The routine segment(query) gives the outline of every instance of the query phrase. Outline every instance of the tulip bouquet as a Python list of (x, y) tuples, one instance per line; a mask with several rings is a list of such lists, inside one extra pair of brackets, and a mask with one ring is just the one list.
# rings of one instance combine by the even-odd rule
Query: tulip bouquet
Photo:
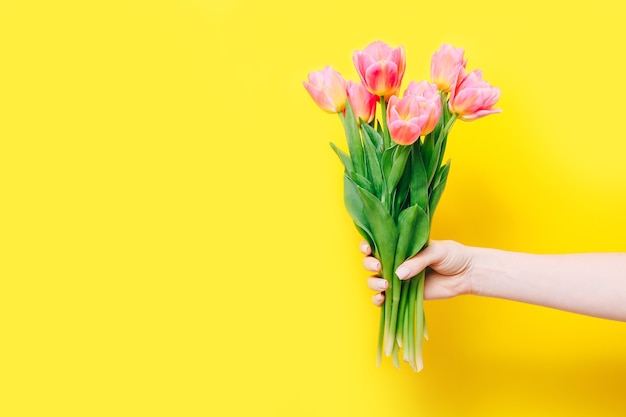
[(428, 246), (432, 219), (445, 187), (451, 162), (443, 163), (448, 136), (456, 120), (470, 121), (501, 111), (494, 107), (500, 96), (500, 90), (483, 80), (481, 70), (467, 71), (464, 50), (445, 44), (431, 56), (431, 81), (409, 82), (403, 94), (399, 96), (406, 65), (405, 51), (402, 46), (393, 48), (380, 40), (353, 54), (353, 61), (361, 82), (347, 81), (335, 70), (329, 66), (320, 71), (310, 73), (304, 86), (319, 107), (329, 113), (337, 113), (344, 127), (348, 153), (331, 143), (344, 168), (344, 204), (358, 231), (369, 244), (382, 266), (381, 274), (389, 283), (381, 313), (377, 351), (377, 364), (381, 363), (382, 355), (391, 356), (395, 366), (400, 367), (400, 348), (404, 359), (416, 371), (422, 370), (422, 341), (426, 334), (423, 300), (425, 272), (402, 282), (394, 271), (403, 262)]

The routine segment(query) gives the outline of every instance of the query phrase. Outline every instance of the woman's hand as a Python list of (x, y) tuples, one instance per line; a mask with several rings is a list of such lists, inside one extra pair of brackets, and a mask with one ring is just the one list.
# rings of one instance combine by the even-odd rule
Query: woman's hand
[[(453, 241), (431, 241), (429, 246), (413, 257), (406, 261), (397, 268), (396, 273), (401, 280), (412, 278), (427, 268), (424, 295), (424, 299), (439, 299), (452, 297), (473, 292), (472, 280), (473, 260), (471, 248)], [(376, 306), (381, 306), (384, 301), (384, 292), (388, 287), (388, 281), (376, 275), (368, 277), (367, 282), (368, 287), (377, 293), (371, 299)], [(360, 249), (366, 256), (363, 260), (363, 265), (366, 270), (379, 274), (381, 270), (381, 264), (375, 257), (371, 256), (371, 249), (366, 242), (361, 242)]]

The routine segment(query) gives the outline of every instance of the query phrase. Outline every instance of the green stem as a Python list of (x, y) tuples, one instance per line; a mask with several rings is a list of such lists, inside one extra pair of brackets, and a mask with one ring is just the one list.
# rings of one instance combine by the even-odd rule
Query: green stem
[(448, 131), (449, 131), (454, 123), (458, 117), (459, 116), (455, 113), (456, 114), (452, 114), (450, 118), (447, 122), (445, 126), (445, 130)]
[(385, 327), (385, 308), (381, 308), (380, 310), (379, 333), (378, 337), (377, 352), (377, 366), (380, 366), (382, 359), (382, 354), (384, 337)]
[(417, 291), (418, 277), (414, 277), (410, 279), (409, 292), (409, 297), (406, 321), (408, 319), (408, 339), (405, 343), (406, 347), (404, 348), (408, 350), (408, 357), (410, 366), (417, 371), (415, 351), (416, 353), (415, 316), (415, 309), (416, 305), (415, 302)]
[(446, 120), (451, 114), (449, 111), (448, 104), (448, 93), (445, 92), (441, 90), (440, 91), (441, 114), (442, 123), (443, 121), (444, 125)]
[(392, 353), (396, 339), (396, 335), (398, 324), (398, 313), (401, 295), (401, 290), (402, 280), (401, 282), (393, 272), (391, 279), (387, 281), (390, 282), (390, 291), (386, 291), (387, 299), (386, 303), (391, 303), (390, 310), (391, 314), (386, 343), (386, 353), (388, 357)]
[(401, 331), (397, 331), (396, 338), (397, 342), (401, 348), (403, 346), (406, 333), (405, 330), (406, 304), (407, 304), (409, 284), (407, 281), (401, 281), (401, 294), (399, 306), (398, 317), (398, 321), (397, 328), (401, 329)]
[(425, 271), (423, 271), (416, 277), (418, 280), (417, 291), (415, 303), (416, 307), (415, 317), (416, 323), (416, 334), (415, 353), (417, 370), (418, 372), (423, 369), (422, 346), (424, 331), (424, 318), (423, 299), (424, 291)]
[(365, 168), (364, 151), (362, 145), (361, 137), (357, 122), (354, 115), (352, 108), (348, 101), (346, 104), (345, 116), (340, 111), (338, 114), (343, 125), (348, 147), (350, 157), (352, 162), (353, 168), (356, 172), (362, 175), (366, 176)]
[(394, 278), (394, 274), (392, 270), (393, 264), (388, 262), (382, 261), (382, 277), (387, 280), (389, 284), (389, 288), (385, 291), (385, 295), (386, 295), (383, 308), (384, 308), (385, 321), (384, 325), (385, 343), (385, 353), (388, 357), (391, 353), (391, 348), (389, 348), (389, 338), (393, 333), (391, 327), (391, 321), (393, 302), (391, 294), (393, 293), (393, 286), (395, 285)]
[(391, 147), (391, 140), (389, 130), (387, 124), (386, 105), (385, 96), (380, 96), (381, 113), (383, 132), (383, 139), (384, 149)]
[[(437, 140), (437, 144), (445, 135), (446, 137), (452, 127), (458, 116), (456, 113), (451, 115), (450, 119), (448, 119), (446, 123), (443, 127), (441, 131), (440, 130)], [(442, 149), (441, 155), (443, 155), (443, 151)]]
[[(386, 292), (386, 302), (391, 302), (390, 313), (390, 317), (386, 343), (386, 353), (388, 357), (393, 352), (396, 341), (397, 334), (401, 332), (402, 328), (402, 322), (398, 320), (400, 309), (403, 284), (404, 284), (397, 276), (395, 272), (391, 272), (391, 276), (388, 280), (390, 287)], [(396, 260), (396, 264), (394, 266), (394, 271), (404, 260), (402, 257), (400, 260)]]
[[(409, 329), (410, 320), (409, 319), (408, 307), (408, 303), (405, 303), (403, 317), (404, 315), (403, 324), (403, 354), (405, 362), (409, 362), (409, 350), (408, 346), (410, 338)], [(409, 288), (408, 284), (405, 289), (405, 292), (408, 296), (404, 298), (408, 298)]]
[(395, 368), (400, 369), (399, 352), (399, 345), (396, 343), (393, 344), (392, 355), (392, 362)]
[[(447, 137), (449, 132), (452, 127), (458, 116), (457, 114), (452, 114), (450, 118), (442, 128), (439, 133), (435, 142), (433, 155), (431, 161), (429, 165), (428, 178), (428, 183), (430, 187), (438, 168), (441, 166), (443, 158), (445, 153), (447, 142)], [(429, 192), (431, 191), (429, 187)]]

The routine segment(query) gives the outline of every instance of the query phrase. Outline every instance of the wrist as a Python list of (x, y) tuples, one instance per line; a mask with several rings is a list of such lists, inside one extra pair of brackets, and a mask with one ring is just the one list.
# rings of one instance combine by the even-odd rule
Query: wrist
[(527, 280), (522, 278), (528, 274), (527, 266), (533, 263), (533, 255), (519, 252), (511, 252), (502, 250), (487, 248), (471, 248), (472, 272), (470, 275), (470, 282), (471, 294), (482, 296), (500, 298), (522, 300), (528, 289)]
[(501, 277), (505, 272), (501, 265), (501, 258), (502, 252), (497, 250), (479, 247), (468, 247), (468, 253), (470, 267), (468, 271), (468, 294), (480, 296), (494, 296), (490, 290), (492, 283), (493, 277)]
[(481, 257), (480, 248), (474, 247), (467, 247), (468, 257), (469, 261), (468, 262), (469, 267), (467, 271), (467, 276), (466, 281), (467, 289), (466, 294), (471, 295), (480, 295), (482, 286), (483, 286), (482, 280), (482, 276), (481, 272), (483, 259), (482, 261)]

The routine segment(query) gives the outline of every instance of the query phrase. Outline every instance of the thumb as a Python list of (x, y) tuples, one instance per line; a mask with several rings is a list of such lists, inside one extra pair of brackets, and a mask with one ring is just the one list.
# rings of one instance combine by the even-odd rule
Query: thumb
[(396, 270), (396, 274), (401, 280), (405, 280), (414, 277), (430, 265), (440, 262), (445, 256), (445, 250), (439, 241), (431, 241), (429, 245), (413, 257), (402, 263)]

